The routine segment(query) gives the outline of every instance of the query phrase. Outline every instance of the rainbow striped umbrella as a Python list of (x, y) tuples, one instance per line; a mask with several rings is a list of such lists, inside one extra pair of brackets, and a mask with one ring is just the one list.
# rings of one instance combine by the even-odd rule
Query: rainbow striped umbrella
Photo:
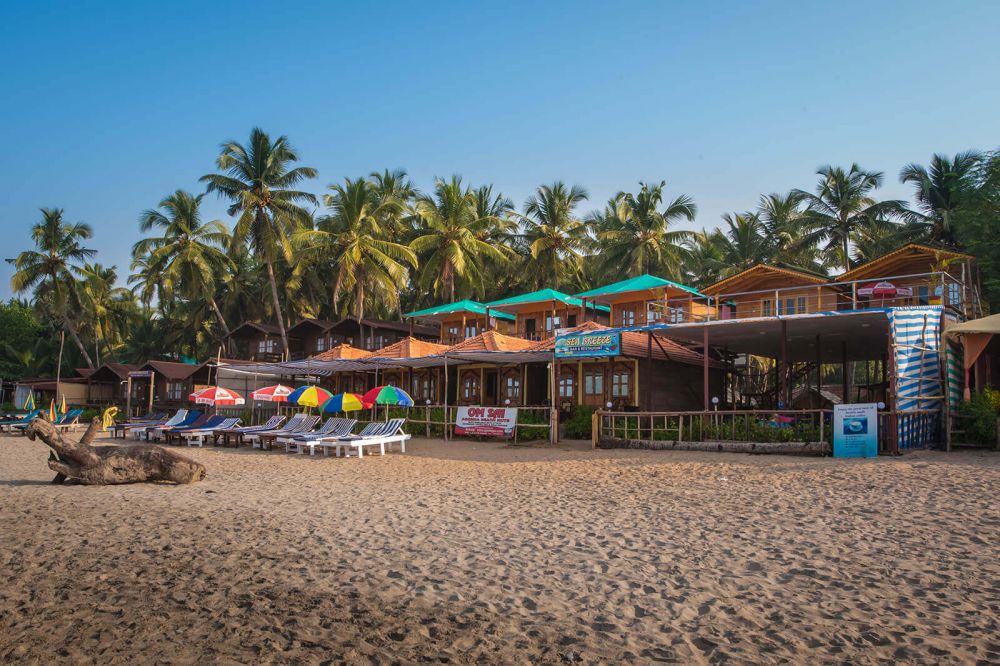
[(287, 402), (289, 396), (294, 390), (290, 387), (279, 384), (262, 388), (252, 392), (251, 396), (255, 401), (270, 402)]
[(341, 412), (356, 411), (368, 408), (372, 405), (363, 403), (361, 396), (351, 393), (344, 393), (333, 396), (323, 403), (321, 407), (321, 412)]
[(414, 405), (413, 399), (403, 390), (394, 386), (387, 385), (373, 388), (362, 396), (362, 401), (367, 405), (388, 405), (395, 406), (410, 407)]
[(304, 407), (316, 407), (322, 404), (331, 398), (332, 394), (328, 391), (320, 387), (308, 385), (297, 388), (292, 393), (287, 396), (287, 402)]

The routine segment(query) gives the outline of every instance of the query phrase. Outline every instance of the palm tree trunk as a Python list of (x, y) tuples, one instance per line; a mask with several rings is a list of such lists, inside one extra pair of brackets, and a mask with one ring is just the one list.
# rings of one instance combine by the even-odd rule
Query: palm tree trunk
[(78, 335), (75, 329), (68, 320), (64, 320), (64, 326), (67, 332), (68, 332), (84, 358), (89, 368), (92, 369), (95, 367), (92, 359)]
[(282, 340), (285, 360), (290, 358), (289, 346), (284, 321), (281, 310), (272, 262), (269, 258), (266, 263), (269, 282), (274, 309), (278, 324)]
[(217, 318), (223, 330), (225, 338), (228, 338), (230, 334), (230, 330), (227, 325), (214, 297), (209, 296), (209, 303)]

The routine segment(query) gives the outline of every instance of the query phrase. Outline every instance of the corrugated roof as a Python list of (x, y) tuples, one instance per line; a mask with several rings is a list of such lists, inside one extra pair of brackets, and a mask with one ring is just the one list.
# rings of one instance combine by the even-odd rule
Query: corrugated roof
[(361, 358), (368, 359), (408, 358), (428, 356), (443, 353), (450, 348), (446, 345), (429, 342), (412, 337), (406, 337), (392, 344), (369, 353)]
[(675, 289), (696, 295), (701, 295), (698, 290), (688, 286), (647, 274), (627, 279), (577, 294), (577, 298), (589, 298), (622, 294), (630, 292), (651, 290), (664, 288)]
[[(470, 312), (478, 315), (485, 316), (487, 312), (487, 306), (480, 302), (466, 299), (404, 314), (403, 317), (408, 318), (430, 317), (465, 312)], [(516, 319), (513, 315), (504, 312), (496, 311), (491, 311), (490, 314), (495, 317), (512, 321)]]
[[(555, 301), (574, 306), (583, 306), (584, 302), (580, 299), (552, 289), (543, 289), (537, 291), (491, 302), (486, 304), (492, 308), (499, 307), (522, 305), (536, 303), (548, 303)], [(606, 312), (610, 312), (610, 307), (587, 303), (587, 307), (593, 309)]]
[(509, 336), (490, 330), (451, 346), (448, 352), (477, 352), (481, 351), (496, 352), (500, 351), (504, 352), (519, 351), (531, 348), (534, 343), (525, 339)]
[[(702, 354), (671, 340), (659, 337), (652, 341), (651, 354), (653, 359), (698, 365), (702, 365), (703, 358)], [(649, 341), (646, 333), (626, 331), (620, 331), (621, 337), (621, 355), (637, 358), (646, 358), (649, 350)], [(561, 330), (561, 334), (606, 330), (613, 330), (595, 322), (585, 322), (579, 326)], [(545, 351), (554, 352), (555, 342), (554, 336), (533, 344), (531, 351)], [(714, 367), (718, 365), (716, 361), (710, 359), (710, 365)]]
[(312, 360), (321, 361), (326, 361), (340, 359), (357, 359), (365, 357), (370, 353), (365, 350), (359, 349), (345, 343), (343, 343), (311, 357)]

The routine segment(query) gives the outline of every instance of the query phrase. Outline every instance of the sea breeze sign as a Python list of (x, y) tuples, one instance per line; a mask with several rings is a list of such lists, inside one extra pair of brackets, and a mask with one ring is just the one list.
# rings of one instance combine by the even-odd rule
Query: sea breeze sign
[(458, 435), (490, 436), (497, 437), (512, 437), (517, 420), (517, 408), (464, 406), (457, 409), (455, 428), (454, 433)]
[(592, 357), (615, 356), (620, 355), (620, 333), (614, 332), (593, 331), (593, 332), (576, 333), (557, 336), (555, 343), (555, 355), (560, 358), (573, 357)]
[(861, 403), (859, 404), (834, 405), (833, 453), (835, 457), (877, 457), (878, 449), (878, 424), (877, 411), (878, 405), (874, 403)]

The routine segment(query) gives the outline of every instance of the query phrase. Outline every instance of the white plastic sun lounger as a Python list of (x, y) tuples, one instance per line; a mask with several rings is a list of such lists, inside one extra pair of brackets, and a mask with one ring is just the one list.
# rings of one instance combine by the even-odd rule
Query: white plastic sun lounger
[(279, 436), (275, 440), (275, 444), (280, 444), (284, 446), (286, 452), (290, 452), (290, 443), (299, 437), (310, 437), (314, 436), (319, 437), (330, 434), (336, 426), (338, 419), (335, 417), (329, 417), (317, 430), (300, 434), (291, 434)]
[(172, 427), (177, 425), (185, 420), (188, 413), (188, 409), (179, 409), (174, 415), (167, 420), (161, 423), (140, 423), (128, 427), (128, 432), (133, 435), (134, 439), (139, 440), (143, 432), (150, 428), (161, 427)]
[(264, 448), (267, 441), (270, 440), (267, 448), (269, 449), (275, 440), (279, 437), (295, 434), (302, 434), (311, 431), (320, 420), (320, 416), (311, 416), (307, 415), (294, 430), (287, 428), (280, 430), (250, 434), (254, 448)]
[(241, 421), (239, 418), (229, 418), (215, 426), (209, 428), (190, 431), (183, 433), (181, 436), (186, 440), (189, 447), (194, 446), (202, 447), (207, 438), (212, 436), (215, 431), (224, 430), (238, 426)]
[(411, 436), (401, 431), (405, 419), (396, 418), (380, 424), (370, 430), (366, 427), (356, 436), (340, 438), (323, 444), (325, 453), (328, 448), (334, 448), (336, 457), (342, 456), (351, 457), (350, 449), (354, 449), (358, 458), (364, 457), (364, 447), (378, 447), (381, 455), (385, 456), (386, 446), (393, 443), (400, 443), (401, 452), (405, 453), (405, 442)]
[(244, 440), (252, 443), (255, 448), (259, 448), (259, 441), (257, 438), (262, 434), (266, 434), (290, 432), (295, 430), (300, 427), (307, 415), (304, 412), (295, 414), (282, 426), (271, 428), (264, 430), (252, 430), (244, 433)]
[(350, 432), (357, 423), (357, 419), (350, 419), (338, 418), (332, 429), (324, 435), (316, 436), (319, 433), (309, 433), (305, 435), (294, 438), (286, 447), (294, 446), (299, 454), (304, 453), (305, 449), (308, 448), (310, 457), (314, 455), (316, 447), (321, 446), (323, 441), (329, 438), (337, 438), (349, 435)]

